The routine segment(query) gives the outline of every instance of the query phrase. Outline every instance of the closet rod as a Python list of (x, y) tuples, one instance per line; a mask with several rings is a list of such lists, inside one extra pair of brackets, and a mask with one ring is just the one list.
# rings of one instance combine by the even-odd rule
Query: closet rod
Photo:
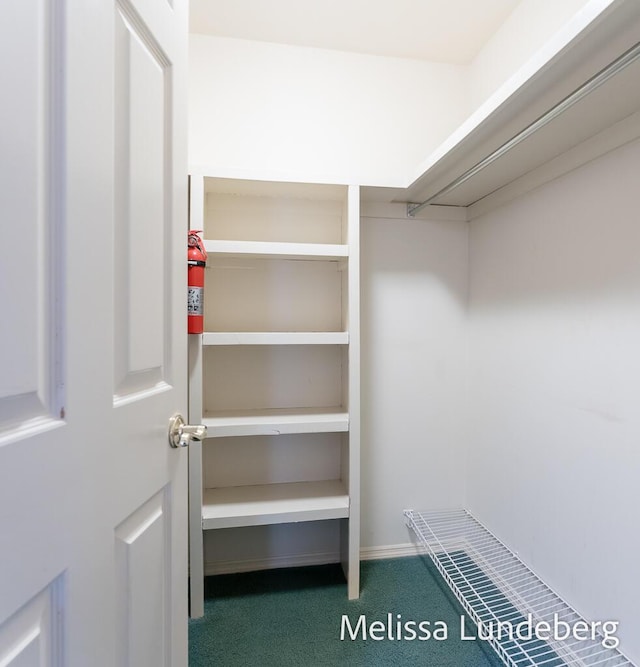
[(554, 119), (635, 61), (640, 57), (640, 42), (638, 42), (554, 106), (494, 151), (459, 176), (446, 186), (421, 203), (407, 203), (407, 217), (414, 217), (418, 211), (430, 204), (440, 197), (450, 192), (468, 180)]

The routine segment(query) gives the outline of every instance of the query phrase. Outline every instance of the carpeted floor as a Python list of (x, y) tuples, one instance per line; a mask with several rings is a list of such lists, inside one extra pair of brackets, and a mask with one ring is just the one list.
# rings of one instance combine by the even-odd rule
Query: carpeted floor
[[(348, 602), (344, 579), (339, 566), (320, 566), (211, 577), (206, 580), (205, 617), (189, 621), (190, 667), (386, 667), (419, 665), (423, 667), (496, 667), (502, 663), (485, 641), (461, 639), (460, 622), (464, 612), (427, 558), (414, 557), (398, 559), (362, 562), (361, 599)], [(464, 636), (473, 636), (474, 624), (467, 622)], [(433, 634), (427, 640), (427, 629)]]

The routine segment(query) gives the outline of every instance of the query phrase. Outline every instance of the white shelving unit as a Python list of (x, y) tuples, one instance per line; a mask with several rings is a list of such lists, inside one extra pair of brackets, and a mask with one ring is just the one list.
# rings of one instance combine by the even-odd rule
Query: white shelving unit
[(190, 197), (191, 229), (203, 229), (208, 258), (205, 282), (205, 334), (189, 338), (190, 379), (189, 422), (207, 424), (208, 440), (190, 444), (190, 593), (192, 618), (203, 615), (204, 531), (298, 522), (339, 521), (341, 559), (346, 576), (348, 598), (359, 597), (359, 195), (358, 187), (234, 180), (192, 173)]

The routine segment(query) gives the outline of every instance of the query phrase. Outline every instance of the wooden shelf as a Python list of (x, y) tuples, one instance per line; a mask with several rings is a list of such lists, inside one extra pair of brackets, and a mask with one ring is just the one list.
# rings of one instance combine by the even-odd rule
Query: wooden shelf
[(209, 256), (256, 257), (267, 257), (277, 259), (310, 260), (339, 260), (348, 257), (349, 252), (348, 245), (332, 244), (247, 241), (211, 240), (205, 239), (205, 248)]
[(203, 494), (202, 523), (204, 529), (224, 528), (263, 525), (279, 523), (345, 518), (349, 517), (349, 498), (341, 481), (305, 482), (234, 487), (211, 489), (205, 489)]
[(343, 408), (339, 407), (327, 408), (281, 409), (258, 410), (208, 413), (204, 415), (203, 423), (208, 427), (208, 437), (216, 437), (289, 434), (330, 432), (345, 432), (349, 430), (349, 415)]
[[(580, 11), (494, 93), (418, 167), (414, 177), (406, 188), (365, 188), (364, 198), (374, 201), (430, 202), (437, 205), (469, 207), (518, 180), (565, 156), (571, 156), (571, 163), (562, 168), (569, 170), (611, 148), (594, 144), (583, 155), (579, 148), (627, 121), (640, 110), (640, 60), (630, 64), (587, 94), (574, 98), (576, 102), (529, 134), (526, 130), (570, 96), (637, 43), (640, 26), (640, 10), (637, 2), (590, 3)], [(518, 135), (526, 137), (503, 151)], [(630, 131), (637, 130), (637, 121)]]
[(349, 341), (349, 332), (204, 332), (202, 342), (203, 346), (248, 345), (347, 345)]

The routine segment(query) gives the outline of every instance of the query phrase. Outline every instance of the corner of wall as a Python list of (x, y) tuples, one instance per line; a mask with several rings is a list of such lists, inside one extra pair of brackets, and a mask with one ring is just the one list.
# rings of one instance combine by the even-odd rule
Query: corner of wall
[(470, 65), (470, 102), (473, 109), (477, 108), (512, 75), (566, 23), (590, 1), (588, 0), (522, 0), (499, 29), (486, 44)]

